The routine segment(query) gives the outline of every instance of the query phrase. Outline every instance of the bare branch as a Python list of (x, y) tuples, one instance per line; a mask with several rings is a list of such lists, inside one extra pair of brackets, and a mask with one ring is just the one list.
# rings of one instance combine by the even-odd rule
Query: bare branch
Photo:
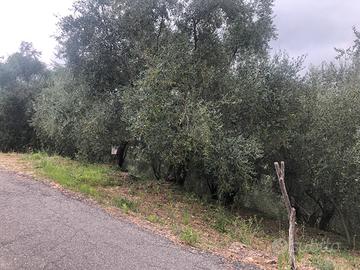
[(290, 217), (291, 211), (291, 205), (286, 188), (285, 183), (285, 178), (284, 180), (285, 172), (285, 166), (284, 162), (281, 162), (281, 167), (280, 167), (278, 162), (274, 162), (275, 166), (278, 177), (279, 182), (281, 191), (289, 217)]
[(296, 217), (296, 212), (295, 208), (291, 208), (291, 212), (289, 222), (289, 252), (290, 264), (291, 270), (295, 270), (296, 268), (295, 246), (295, 229), (296, 221), (295, 223)]
[(279, 182), (280, 187), (282, 195), (285, 205), (287, 209), (289, 221), (289, 254), (291, 270), (296, 270), (295, 246), (295, 237), (296, 215), (296, 210), (291, 205), (285, 184), (285, 164), (282, 160), (280, 164), (280, 167), (278, 162), (274, 163)]

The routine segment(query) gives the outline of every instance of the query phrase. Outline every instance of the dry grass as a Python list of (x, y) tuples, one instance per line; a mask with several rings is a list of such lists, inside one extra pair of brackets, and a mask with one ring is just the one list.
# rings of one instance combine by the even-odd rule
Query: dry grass
[[(124, 216), (141, 225), (164, 235), (175, 242), (216, 253), (231, 259), (255, 264), (265, 269), (286, 269), (286, 250), (281, 247), (274, 250), (273, 245), (274, 240), (281, 238), (286, 239), (286, 226), (274, 220), (258, 217), (252, 211), (240, 210), (235, 214), (226, 211), (223, 207), (205, 202), (193, 195), (185, 192), (171, 184), (157, 181), (137, 179), (106, 165), (90, 165), (58, 157), (50, 157), (44, 154), (23, 155), (15, 154), (0, 154), (0, 165), (6, 169), (41, 178), (48, 178), (64, 187), (96, 200), (115, 216)], [(338, 241), (336, 236), (317, 231), (304, 228), (299, 232), (299, 239), (301, 243), (298, 257), (301, 269), (360, 269), (359, 253), (344, 250), (338, 251), (328, 251), (322, 244), (322, 238), (328, 238), (332, 241)]]

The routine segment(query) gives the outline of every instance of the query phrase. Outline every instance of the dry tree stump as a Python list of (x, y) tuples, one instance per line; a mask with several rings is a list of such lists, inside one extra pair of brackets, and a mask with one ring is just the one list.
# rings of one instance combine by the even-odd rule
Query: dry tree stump
[(285, 180), (285, 163), (282, 161), (280, 164), (277, 162), (274, 163), (282, 195), (288, 214), (289, 224), (289, 252), (290, 264), (291, 270), (296, 270), (295, 246), (296, 214), (296, 210), (291, 205), (288, 194), (286, 189)]

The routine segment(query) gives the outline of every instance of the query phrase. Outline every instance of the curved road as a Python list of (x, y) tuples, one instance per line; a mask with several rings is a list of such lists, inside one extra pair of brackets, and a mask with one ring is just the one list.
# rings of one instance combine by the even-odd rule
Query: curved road
[[(35, 270), (40, 269), (89, 270), (114, 269), (135, 270), (160, 269), (183, 270), (228, 269), (229, 265), (225, 265), (224, 260), (215, 256), (178, 246), (164, 238), (143, 229), (127, 221), (114, 218), (98, 207), (75, 199), (62, 193), (58, 190), (41, 183), (0, 169), (0, 270), (24, 269)], [(231, 266), (234, 269), (258, 269), (254, 267), (239, 264)]]

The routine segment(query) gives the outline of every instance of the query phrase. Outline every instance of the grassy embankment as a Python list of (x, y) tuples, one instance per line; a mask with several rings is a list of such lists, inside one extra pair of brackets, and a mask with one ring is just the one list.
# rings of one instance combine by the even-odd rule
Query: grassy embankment
[[(119, 171), (115, 168), (108, 165), (101, 165), (87, 164), (56, 156), (51, 156), (41, 153), (23, 155), (13, 154), (0, 156), (14, 159), (13, 163), (22, 162), (22, 167), (39, 177), (49, 179), (68, 189), (95, 200), (109, 210), (114, 210), (118, 209), (124, 214), (143, 224), (148, 224), (156, 230), (165, 234), (173, 240), (202, 249), (219, 253), (228, 257), (258, 264), (268, 269), (286, 269), (286, 245), (276, 246), (275, 251), (273, 243), (279, 239), (286, 239), (286, 225), (280, 222), (266, 218), (261, 218), (248, 211), (239, 211), (235, 214), (228, 211), (221, 206), (200, 200), (194, 195), (186, 192), (168, 183), (146, 179), (140, 179)], [(299, 233), (299, 246), (298, 259), (303, 269), (318, 269), (322, 270), (335, 269), (360, 269), (360, 262), (359, 253), (344, 248), (339, 250), (331, 249), (329, 243), (340, 240), (335, 235), (327, 234), (302, 228)]]

